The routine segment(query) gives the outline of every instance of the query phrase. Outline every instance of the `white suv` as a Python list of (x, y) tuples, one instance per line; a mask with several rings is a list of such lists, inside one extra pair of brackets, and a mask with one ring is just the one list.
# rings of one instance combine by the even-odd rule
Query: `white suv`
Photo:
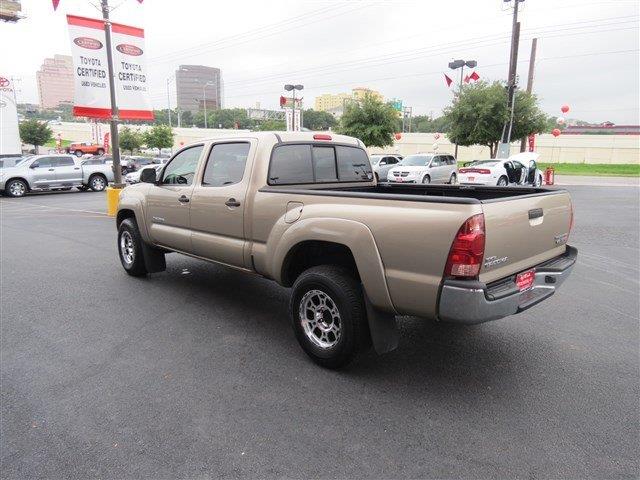
[(399, 165), (389, 170), (387, 177), (387, 182), (398, 183), (446, 183), (455, 184), (458, 176), (456, 159), (452, 155), (444, 154), (425, 153), (406, 156)]

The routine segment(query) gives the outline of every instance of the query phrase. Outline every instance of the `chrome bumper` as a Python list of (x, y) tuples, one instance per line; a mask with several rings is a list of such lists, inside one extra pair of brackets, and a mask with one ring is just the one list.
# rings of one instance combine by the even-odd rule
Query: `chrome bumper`
[(465, 324), (476, 324), (501, 318), (521, 312), (537, 304), (553, 295), (570, 274), (577, 259), (577, 249), (568, 245), (566, 252), (562, 255), (536, 266), (535, 280), (532, 288), (520, 293), (515, 283), (515, 275), (488, 285), (478, 281), (452, 280), (445, 280), (441, 291), (439, 303), (439, 319), (446, 322)]

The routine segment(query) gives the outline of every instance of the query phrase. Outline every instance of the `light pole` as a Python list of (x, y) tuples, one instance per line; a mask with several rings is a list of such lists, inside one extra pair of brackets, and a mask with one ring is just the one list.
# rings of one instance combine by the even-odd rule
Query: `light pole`
[[(477, 61), (473, 60), (464, 60), (461, 59), (452, 61), (448, 64), (449, 68), (453, 70), (460, 68), (460, 80), (458, 98), (460, 99), (462, 88), (463, 81), (464, 67), (467, 66), (470, 68), (475, 68), (477, 65)], [(454, 155), (457, 160), (458, 152), (458, 145), (456, 141)]]
[(171, 113), (170, 90), (170, 82), (175, 79), (175, 75), (172, 75), (166, 79), (167, 95), (167, 110), (169, 126), (172, 127)]
[(205, 123), (204, 129), (208, 128), (207, 119), (207, 115), (206, 94), (206, 87), (210, 85), (214, 85), (214, 82), (209, 81), (204, 84), (203, 85), (203, 96), (204, 116), (204, 125)]
[(296, 107), (295, 109), (296, 98), (295, 94), (296, 90), (303, 90), (304, 86), (300, 84), (286, 84), (283, 88), (287, 91), (291, 91), (293, 96), (292, 107), (292, 131), (296, 131)]

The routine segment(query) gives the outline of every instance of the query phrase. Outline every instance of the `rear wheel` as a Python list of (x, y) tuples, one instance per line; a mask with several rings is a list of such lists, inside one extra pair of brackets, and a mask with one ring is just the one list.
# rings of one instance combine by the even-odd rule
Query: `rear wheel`
[(142, 240), (136, 221), (131, 218), (126, 218), (120, 225), (118, 231), (118, 251), (122, 266), (129, 275), (134, 276), (143, 276), (147, 274), (147, 270), (144, 261), (142, 250)]
[(104, 153), (104, 149), (101, 148), (97, 150), (97, 154), (99, 155), (103, 155)]
[(429, 184), (431, 183), (431, 179), (429, 175), (428, 174), (423, 177), (422, 182), (424, 184)]
[(79, 150), (77, 150), (73, 153), (78, 157), (81, 157), (83, 154), (83, 152)]
[(506, 176), (501, 176), (498, 181), (497, 184), (497, 186), (507, 186), (508, 184), (508, 180)]
[(371, 344), (361, 286), (346, 268), (330, 265), (324, 265), (311, 268), (302, 273), (294, 283), (290, 303), (290, 314), (295, 335), (302, 348), (315, 363), (327, 368), (336, 369), (347, 365), (361, 352), (367, 349)]
[(88, 184), (90, 189), (95, 192), (99, 192), (104, 190), (107, 186), (107, 182), (106, 178), (102, 175), (98, 174), (95, 174), (90, 177)]
[(8, 182), (5, 186), (5, 194), (10, 197), (21, 197), (25, 196), (28, 190), (28, 186), (23, 180), (17, 179), (13, 179)]

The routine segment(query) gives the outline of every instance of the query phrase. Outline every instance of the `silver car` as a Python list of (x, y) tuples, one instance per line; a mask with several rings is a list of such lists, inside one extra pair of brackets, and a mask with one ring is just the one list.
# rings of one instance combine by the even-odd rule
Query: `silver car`
[(390, 169), (396, 166), (402, 161), (403, 157), (399, 155), (393, 154), (374, 154), (370, 156), (370, 160), (375, 177), (377, 181), (386, 181), (388, 173)]
[(406, 156), (399, 165), (389, 170), (387, 177), (387, 181), (395, 183), (447, 183), (454, 184), (457, 182), (458, 174), (456, 159), (451, 155), (445, 154), (423, 153)]
[(74, 187), (83, 190), (89, 188), (95, 191), (103, 191), (109, 183), (114, 181), (111, 165), (104, 164), (94, 165), (83, 165), (79, 159), (71, 155), (63, 155), (51, 154), (49, 155), (35, 155), (26, 159), (14, 167), (0, 169), (0, 190), (6, 195), (12, 197), (21, 197), (32, 191), (69, 190)]

